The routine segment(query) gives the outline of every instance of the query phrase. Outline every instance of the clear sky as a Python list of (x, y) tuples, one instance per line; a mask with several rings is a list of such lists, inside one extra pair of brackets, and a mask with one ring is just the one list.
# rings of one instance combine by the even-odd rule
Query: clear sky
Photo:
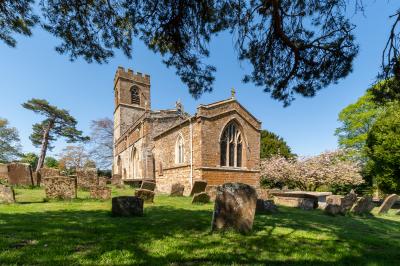
[[(295, 153), (302, 155), (310, 155), (337, 148), (337, 139), (333, 133), (338, 126), (337, 117), (340, 110), (360, 97), (374, 81), (379, 69), (382, 51), (388, 36), (391, 23), (389, 17), (398, 7), (397, 1), (371, 1), (364, 14), (359, 13), (352, 17), (352, 22), (358, 26), (355, 32), (361, 50), (354, 63), (354, 71), (347, 78), (321, 91), (313, 98), (302, 98), (298, 96), (291, 106), (284, 108), (281, 103), (271, 99), (269, 95), (262, 92), (262, 88), (240, 82), (244, 73), (250, 67), (245, 63), (240, 63), (234, 50), (232, 37), (228, 34), (222, 34), (210, 43), (211, 55), (209, 61), (217, 67), (216, 80), (212, 94), (205, 94), (198, 100), (193, 100), (185, 86), (175, 74), (175, 70), (166, 68), (159, 55), (154, 54), (138, 41), (133, 44), (133, 59), (128, 59), (120, 52), (107, 64), (99, 65), (95, 63), (89, 64), (82, 59), (71, 63), (65, 55), (60, 55), (53, 49), (59, 41), (39, 28), (34, 31), (33, 37), (18, 37), (17, 48), (10, 48), (0, 41), (0, 117), (6, 118), (19, 131), (24, 152), (40, 151), (33, 147), (29, 139), (32, 124), (41, 120), (41, 117), (21, 107), (22, 103), (34, 97), (47, 99), (51, 104), (68, 110), (78, 121), (78, 128), (89, 134), (90, 120), (113, 116), (113, 78), (118, 65), (151, 75), (151, 93), (153, 109), (161, 109), (174, 107), (175, 101), (179, 98), (188, 112), (194, 114), (198, 105), (228, 98), (232, 87), (236, 88), (238, 100), (262, 122), (262, 127), (278, 134), (284, 138)], [(58, 154), (66, 144), (60, 140), (51, 154)]]

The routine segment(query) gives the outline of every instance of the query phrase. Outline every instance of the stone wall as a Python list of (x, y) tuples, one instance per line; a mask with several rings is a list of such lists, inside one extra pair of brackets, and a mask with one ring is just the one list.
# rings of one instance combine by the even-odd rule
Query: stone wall
[(33, 178), (31, 168), (29, 164), (21, 163), (12, 163), (8, 164), (8, 183), (11, 185), (34, 185), (33, 180)]
[(186, 196), (190, 194), (191, 187), (190, 180), (190, 166), (186, 165), (184, 166), (174, 168), (166, 169), (163, 170), (163, 175), (157, 175), (156, 178), (156, 192), (159, 193), (170, 193), (172, 184), (176, 183), (180, 183), (181, 184), (185, 187), (184, 191), (184, 195), (186, 195)]
[(0, 163), (0, 180), (8, 181), (8, 168), (7, 164), (4, 164)]
[(77, 182), (78, 188), (86, 189), (90, 189), (93, 186), (97, 186), (98, 184), (97, 169), (95, 168), (89, 168), (85, 169), (80, 169), (76, 170)]
[(60, 176), (56, 176), (58, 177), (47, 177), (42, 179), (42, 184), (43, 184), (45, 188), (46, 198), (53, 199), (73, 199), (77, 197), (77, 179), (74, 177)]

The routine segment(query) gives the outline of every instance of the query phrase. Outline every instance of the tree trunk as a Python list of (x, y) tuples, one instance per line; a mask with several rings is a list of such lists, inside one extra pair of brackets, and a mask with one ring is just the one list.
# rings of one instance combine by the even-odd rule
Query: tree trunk
[(41, 150), (37, 165), (36, 172), (40, 170), (43, 167), (46, 154), (47, 150), (48, 144), (49, 139), (50, 131), (54, 125), (54, 121), (51, 120), (49, 123), (48, 127), (44, 130), (43, 135), (42, 143), (41, 146)]

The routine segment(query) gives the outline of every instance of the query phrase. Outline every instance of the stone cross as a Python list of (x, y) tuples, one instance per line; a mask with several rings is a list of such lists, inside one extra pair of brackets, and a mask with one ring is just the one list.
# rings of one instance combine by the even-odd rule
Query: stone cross
[(235, 99), (236, 92), (234, 88), (232, 86), (231, 93), (231, 98), (234, 99)]

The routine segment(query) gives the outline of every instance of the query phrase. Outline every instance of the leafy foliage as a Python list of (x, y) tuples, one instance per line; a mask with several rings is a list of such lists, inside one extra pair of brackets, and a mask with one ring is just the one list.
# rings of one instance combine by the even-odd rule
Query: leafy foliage
[[(132, 54), (132, 41), (139, 38), (151, 50), (161, 55), (165, 64), (174, 68), (193, 96), (198, 98), (202, 93), (212, 91), (214, 78), (215, 67), (205, 63), (210, 54), (208, 45), (214, 36), (227, 30), (232, 33), (239, 60), (249, 61), (254, 70), (244, 76), (244, 81), (251, 82), (262, 87), (276, 99), (287, 105), (294, 99), (296, 94), (308, 97), (314, 96), (317, 91), (345, 77), (351, 72), (353, 60), (358, 51), (352, 32), (354, 27), (345, 16), (347, 1), (339, 0), (306, 1), (302, 0), (254, 0), (250, 1), (234, 0), (206, 0), (194, 1), (172, 0), (167, 1), (149, 0), (102, 0), (98, 1), (68, 0), (40, 0), (40, 8), (43, 28), (61, 40), (61, 44), (55, 48), (59, 53), (69, 55), (71, 61), (81, 57), (90, 62), (104, 63), (113, 56), (115, 49), (120, 49), (130, 58)], [(22, 4), (31, 11), (32, 0), (21, 0)]]
[(272, 132), (266, 130), (262, 130), (261, 133), (261, 142), (260, 157), (263, 158), (269, 158), (273, 156), (278, 155), (285, 157), (286, 159), (291, 158), (296, 156), (292, 153), (290, 148), (284, 140), (283, 138)]
[(17, 129), (13, 127), (9, 127), (9, 123), (8, 120), (0, 118), (0, 162), (6, 162), (10, 161), (14, 159), (20, 155), (20, 147), (19, 140), (20, 142), (19, 135)]
[(58, 160), (53, 157), (47, 156), (45, 159), (44, 165), (49, 168), (58, 168), (59, 164)]
[(367, 140), (367, 153), (371, 161), (369, 162), (368, 169), (375, 179), (376, 183), (381, 190), (388, 193), (400, 193), (400, 106), (399, 102), (393, 102), (384, 114), (379, 117), (369, 132)]
[(360, 174), (360, 168), (358, 164), (351, 160), (347, 159), (345, 151), (339, 150), (338, 151), (326, 152), (316, 156), (301, 158), (299, 160), (289, 159), (289, 160), (281, 156), (275, 156), (269, 159), (261, 161), (261, 175), (263, 180), (279, 184), (283, 184), (290, 187), (305, 190), (309, 190), (313, 191), (322, 186), (349, 185), (357, 186), (364, 182)]
[(75, 170), (80, 168), (84, 168), (86, 166), (93, 167), (94, 162), (90, 160), (89, 154), (88, 153), (84, 147), (85, 146), (79, 145), (81, 146), (69, 146), (65, 147), (59, 155), (59, 160), (61, 168), (66, 169)]
[(30, 137), (33, 144), (35, 147), (41, 146), (41, 151), (36, 171), (39, 170), (43, 165), (47, 150), (52, 148), (51, 143), (59, 137), (64, 137), (68, 143), (83, 141), (88, 141), (90, 137), (83, 136), (81, 131), (77, 130), (76, 127), (77, 121), (71, 116), (67, 110), (58, 108), (49, 104), (46, 100), (34, 98), (21, 105), (25, 108), (41, 115), (46, 118), (41, 122), (33, 125), (33, 132)]
[(375, 103), (373, 97), (371, 90), (369, 90), (353, 104), (351, 104), (344, 108), (339, 114), (338, 122), (341, 122), (341, 126), (336, 129), (335, 135), (337, 135), (339, 139), (339, 145), (343, 148), (355, 151), (355, 156), (365, 161), (364, 147), (365, 147), (367, 137), (370, 130), (378, 116), (384, 111), (384, 107)]
[(30, 153), (27, 153), (22, 156), (20, 161), (24, 163), (28, 163), (31, 167), (32, 169), (36, 169), (39, 158), (38, 155), (32, 152), (28, 152)]

